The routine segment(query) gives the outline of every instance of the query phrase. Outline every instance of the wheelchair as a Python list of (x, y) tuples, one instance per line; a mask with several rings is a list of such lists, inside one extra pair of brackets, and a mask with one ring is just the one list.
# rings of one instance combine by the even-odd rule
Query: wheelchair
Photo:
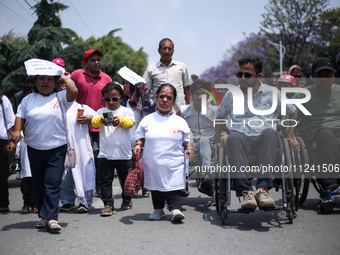
[[(297, 177), (299, 185), (297, 188), (296, 192), (299, 206), (302, 206), (306, 200), (308, 193), (309, 188), (309, 184), (312, 183), (316, 191), (320, 194), (320, 198), (319, 207), (321, 213), (332, 213), (335, 203), (333, 196), (340, 195), (340, 191), (326, 191), (322, 186), (318, 180), (315, 175), (311, 174), (316, 170), (309, 171), (313, 166), (315, 170), (317, 166), (316, 156), (317, 152), (317, 145), (315, 142), (312, 144), (306, 143), (302, 137), (296, 137), (300, 145), (300, 153), (296, 153), (296, 156), (293, 152), (293, 146), (290, 144), (293, 159), (293, 163), (299, 171), (297, 171)], [(308, 172), (306, 171), (305, 166), (308, 166)], [(338, 183), (340, 183), (340, 179), (338, 177)]]
[[(268, 208), (258, 207), (262, 211), (276, 211), (281, 210), (285, 211), (289, 223), (292, 224), (293, 220), (296, 216), (297, 206), (293, 180), (293, 175), (289, 168), (292, 164), (288, 141), (283, 135), (277, 132), (278, 138), (278, 146), (276, 154), (276, 161), (275, 165), (287, 166), (289, 170), (287, 173), (281, 171), (277, 174), (273, 173), (274, 177), (273, 182), (275, 190), (278, 191), (281, 187), (282, 191), (282, 206), (276, 206), (272, 208)], [(225, 225), (229, 214), (232, 213), (243, 213), (248, 214), (255, 211), (257, 209), (238, 209), (236, 210), (231, 208), (231, 192), (234, 188), (230, 171), (227, 171), (226, 176), (215, 178), (214, 183), (216, 210), (221, 220), (222, 225)], [(215, 156), (216, 158), (215, 163), (221, 166), (229, 166), (228, 156), (225, 150), (225, 142), (221, 141), (220, 146), (215, 148)], [(249, 155), (249, 165), (253, 166), (257, 165), (256, 159), (256, 155)]]

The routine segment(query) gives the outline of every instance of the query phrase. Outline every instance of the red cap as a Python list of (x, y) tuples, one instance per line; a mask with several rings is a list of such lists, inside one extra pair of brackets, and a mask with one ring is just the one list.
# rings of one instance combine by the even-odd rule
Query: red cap
[(294, 78), (292, 75), (286, 74), (284, 75), (282, 75), (277, 81), (277, 83), (281, 82), (285, 83), (289, 83), (293, 85), (291, 86), (295, 86), (296, 82), (295, 76)]
[(56, 58), (52, 60), (52, 62), (62, 67), (65, 67), (65, 64), (63, 59), (59, 58)]
[(83, 62), (84, 60), (83, 64), (89, 56), (94, 53), (96, 53), (100, 55), (101, 57), (103, 54), (100, 50), (96, 49), (96, 50), (91, 49), (87, 51), (86, 51), (83, 57)]

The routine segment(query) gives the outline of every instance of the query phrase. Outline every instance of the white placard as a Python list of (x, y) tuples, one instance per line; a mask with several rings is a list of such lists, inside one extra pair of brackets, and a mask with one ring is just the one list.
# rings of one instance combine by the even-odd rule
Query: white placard
[(137, 83), (141, 82), (146, 83), (146, 81), (140, 76), (125, 66), (118, 71), (118, 74), (124, 79), (128, 81), (132, 84), (135, 85)]
[(35, 59), (31, 59), (24, 62), (27, 74), (28, 75), (40, 75), (57, 76), (64, 73), (65, 69), (62, 67), (50, 61), (39, 59), (33, 58)]

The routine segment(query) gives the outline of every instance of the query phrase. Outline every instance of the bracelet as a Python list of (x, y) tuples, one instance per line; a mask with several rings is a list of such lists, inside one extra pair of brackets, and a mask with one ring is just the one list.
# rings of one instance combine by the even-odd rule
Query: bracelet
[(143, 142), (139, 141), (135, 143), (137, 144), (135, 145), (141, 145), (142, 147), (142, 143)]
[(188, 147), (185, 149), (193, 149), (194, 150), (196, 148), (192, 147)]

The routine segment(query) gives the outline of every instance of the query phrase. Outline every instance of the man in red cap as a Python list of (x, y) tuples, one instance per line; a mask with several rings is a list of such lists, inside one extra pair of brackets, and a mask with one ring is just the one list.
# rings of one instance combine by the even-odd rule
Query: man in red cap
[[(78, 96), (76, 101), (80, 104), (85, 104), (92, 108), (93, 110), (97, 111), (98, 109), (106, 107), (105, 103), (103, 99), (101, 91), (104, 86), (113, 81), (108, 75), (101, 71), (101, 57), (103, 54), (100, 50), (96, 49), (91, 49), (86, 51), (83, 57), (83, 62), (82, 62), (85, 66), (85, 68), (76, 70), (71, 74), (71, 78), (75, 83), (78, 89)], [(93, 142), (97, 143), (99, 149), (99, 128), (95, 128), (92, 126), (90, 126), (90, 135)], [(99, 183), (99, 178), (97, 170), (96, 183), (96, 187), (98, 192), (100, 190)], [(98, 169), (97, 166), (97, 159), (96, 162), (96, 169)]]

